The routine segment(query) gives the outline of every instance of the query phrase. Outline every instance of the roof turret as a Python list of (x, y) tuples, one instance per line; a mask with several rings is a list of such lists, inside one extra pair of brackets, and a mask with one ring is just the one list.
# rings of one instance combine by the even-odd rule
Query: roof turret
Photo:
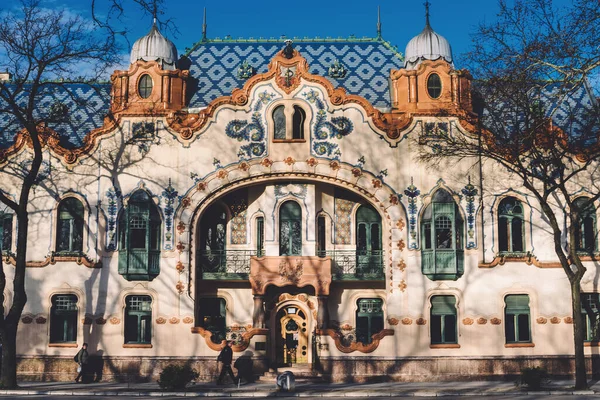
[(156, 24), (156, 18), (149, 33), (136, 41), (133, 46), (130, 57), (130, 63), (134, 64), (137, 60), (152, 61), (158, 61), (162, 68), (170, 70), (176, 69), (176, 62), (178, 58), (177, 50), (174, 44), (160, 33)]

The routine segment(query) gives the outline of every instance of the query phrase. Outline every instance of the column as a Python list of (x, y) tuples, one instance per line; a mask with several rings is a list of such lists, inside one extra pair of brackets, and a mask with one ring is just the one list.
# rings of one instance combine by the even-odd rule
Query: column
[(254, 299), (253, 322), (253, 328), (265, 328), (265, 319), (264, 300), (264, 296), (260, 295), (254, 295)]

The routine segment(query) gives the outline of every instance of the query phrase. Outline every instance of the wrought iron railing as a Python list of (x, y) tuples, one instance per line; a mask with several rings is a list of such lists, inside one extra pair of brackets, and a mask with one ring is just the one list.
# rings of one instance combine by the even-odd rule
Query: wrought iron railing
[(325, 256), (331, 257), (332, 263), (332, 276), (336, 279), (375, 279), (379, 280), (384, 278), (384, 250), (328, 250), (326, 252), (318, 251), (317, 255), (322, 257)]
[(256, 250), (219, 250), (213, 251), (202, 252), (199, 257), (203, 279), (219, 279), (223, 278), (232, 279), (247, 279), (250, 272), (250, 258), (257, 255)]

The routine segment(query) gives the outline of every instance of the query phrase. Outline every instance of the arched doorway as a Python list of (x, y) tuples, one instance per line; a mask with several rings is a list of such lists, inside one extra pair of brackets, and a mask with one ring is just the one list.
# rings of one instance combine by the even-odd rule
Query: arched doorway
[(271, 330), (272, 351), (271, 360), (275, 363), (275, 367), (292, 367), (306, 365), (312, 362), (312, 351), (311, 346), (312, 338), (313, 320), (312, 315), (303, 302), (296, 300), (285, 300), (277, 305), (276, 311), (273, 315), (271, 325), (274, 329)]

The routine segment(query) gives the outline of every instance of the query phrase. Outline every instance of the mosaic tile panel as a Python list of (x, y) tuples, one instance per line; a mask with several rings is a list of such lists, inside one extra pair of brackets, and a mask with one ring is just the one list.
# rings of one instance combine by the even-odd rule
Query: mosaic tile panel
[(356, 203), (353, 201), (340, 198), (335, 198), (335, 244), (351, 244), (352, 214), (353, 207)]
[(231, 213), (231, 221), (230, 225), (231, 229), (231, 244), (247, 244), (247, 225), (246, 221), (247, 217), (247, 195), (246, 191), (241, 193), (236, 193), (228, 197), (226, 201), (227, 204)]

